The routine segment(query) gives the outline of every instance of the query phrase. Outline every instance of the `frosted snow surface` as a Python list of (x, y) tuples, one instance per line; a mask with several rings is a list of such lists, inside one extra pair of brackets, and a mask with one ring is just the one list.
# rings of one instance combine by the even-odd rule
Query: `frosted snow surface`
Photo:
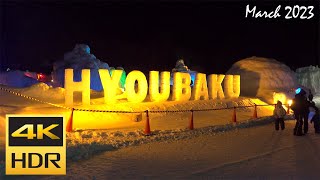
[(176, 72), (180, 72), (189, 73), (191, 78), (191, 86), (195, 85), (194, 84), (196, 75), (198, 72), (194, 71), (189, 69), (188, 66), (186, 66), (183, 59), (178, 59), (180, 60), (177, 60), (175, 67), (171, 70), (171, 74), (170, 85), (173, 85), (173, 74)]
[(39, 82), (36, 79), (29, 77), (25, 75), (25, 72), (17, 70), (9, 70), (11, 71), (1, 72), (0, 73), (0, 84), (2, 85), (6, 85), (11, 87), (22, 88), (30, 86)]
[(273, 92), (280, 92), (287, 93), (294, 88), (298, 87), (298, 82), (293, 71), (289, 67), (282, 63), (274, 59), (270, 59), (261, 57), (257, 57), (253, 56), (239, 61), (233, 64), (226, 74), (237, 74), (241, 75), (241, 92), (240, 96), (259, 97), (269, 103), (273, 103), (273, 99), (272, 96)]
[(54, 86), (59, 87), (64, 87), (64, 72), (66, 68), (70, 68), (74, 69), (74, 81), (81, 81), (81, 73), (82, 69), (90, 69), (91, 81), (91, 89), (95, 90), (100, 91), (102, 90), (102, 86), (98, 70), (101, 69), (107, 69), (111, 70), (108, 64), (98, 59), (92, 54), (90, 54), (90, 49), (88, 45), (82, 44), (76, 44), (76, 45), (72, 51), (64, 54), (64, 60), (58, 61), (54, 63), (53, 71), (52, 73), (54, 82)]
[(320, 68), (317, 66), (310, 66), (306, 67), (299, 68), (296, 70), (296, 74), (298, 82), (302, 85), (308, 87), (312, 90), (312, 92), (316, 94), (320, 94)]
[[(243, 129), (236, 129), (224, 132), (205, 131), (201, 134), (188, 131), (189, 134), (182, 132), (172, 133), (166, 141), (143, 143), (142, 145), (122, 148), (116, 151), (111, 151), (99, 154), (87, 160), (68, 163), (66, 176), (23, 176), (24, 179), (101, 179), (319, 179), (319, 170), (320, 162), (318, 156), (320, 145), (320, 136), (315, 134), (312, 128), (307, 136), (301, 137), (293, 136), (292, 132), (295, 122), (290, 120), (285, 122), (287, 128), (283, 131), (275, 131), (273, 124)], [(144, 138), (146, 142), (150, 139), (155, 139), (159, 137), (156, 135)], [(22, 176), (17, 177), (13, 176), (9, 179), (15, 179), (22, 178)], [(122, 134), (125, 136), (130, 136), (130, 134)]]

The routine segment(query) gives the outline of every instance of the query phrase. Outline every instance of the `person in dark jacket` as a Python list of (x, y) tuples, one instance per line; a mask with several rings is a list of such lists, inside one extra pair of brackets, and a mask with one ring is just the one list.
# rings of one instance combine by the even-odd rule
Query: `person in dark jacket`
[(309, 102), (306, 96), (307, 92), (302, 89), (300, 93), (302, 97), (302, 102), (301, 106), (302, 110), (303, 126), (304, 134), (307, 134), (308, 132), (308, 123), (309, 125), (308, 120), (310, 111), (309, 108), (311, 105), (310, 100)]
[(302, 126), (303, 122), (302, 119), (301, 106), (300, 108), (301, 100), (300, 101), (301, 97), (299, 94), (296, 94), (294, 99), (292, 101), (291, 109), (293, 110), (295, 119), (296, 119), (296, 124), (294, 128), (294, 135), (298, 136), (302, 136), (303, 135), (302, 130)]
[[(307, 99), (306, 94), (306, 92), (302, 89), (299, 90), (292, 102), (291, 108), (294, 112), (295, 119), (297, 120), (296, 123), (296, 125), (294, 129), (294, 135), (301, 136), (307, 133), (308, 131), (308, 119), (310, 103)], [(302, 131), (302, 125), (304, 128), (304, 134)]]
[(315, 112), (315, 113), (310, 122), (311, 123), (315, 124), (314, 125), (315, 133), (320, 134), (320, 117), (319, 108), (316, 107), (314, 102), (312, 102), (312, 108), (314, 108)]

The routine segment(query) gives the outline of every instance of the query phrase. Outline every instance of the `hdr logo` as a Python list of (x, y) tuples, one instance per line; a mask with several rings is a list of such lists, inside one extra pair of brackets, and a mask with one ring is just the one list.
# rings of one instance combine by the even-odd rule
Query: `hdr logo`
[(7, 175), (66, 175), (66, 138), (64, 117), (60, 115), (7, 115), (6, 118), (6, 172)]

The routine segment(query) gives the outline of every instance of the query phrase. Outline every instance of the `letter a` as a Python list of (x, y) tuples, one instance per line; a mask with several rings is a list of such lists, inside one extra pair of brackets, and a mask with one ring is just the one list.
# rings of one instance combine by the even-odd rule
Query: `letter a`
[(202, 96), (203, 100), (208, 100), (208, 89), (207, 85), (206, 74), (201, 73), (197, 73), (196, 75), (195, 84), (192, 90), (192, 98), (193, 100), (197, 100), (201, 99)]

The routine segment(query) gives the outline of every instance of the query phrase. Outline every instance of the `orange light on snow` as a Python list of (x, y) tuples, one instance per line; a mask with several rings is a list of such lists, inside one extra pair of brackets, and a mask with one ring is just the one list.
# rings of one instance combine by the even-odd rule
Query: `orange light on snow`
[(278, 100), (282, 102), (284, 104), (285, 103), (287, 98), (285, 94), (280, 92), (274, 92), (273, 94), (273, 98), (274, 104), (276, 104)]

